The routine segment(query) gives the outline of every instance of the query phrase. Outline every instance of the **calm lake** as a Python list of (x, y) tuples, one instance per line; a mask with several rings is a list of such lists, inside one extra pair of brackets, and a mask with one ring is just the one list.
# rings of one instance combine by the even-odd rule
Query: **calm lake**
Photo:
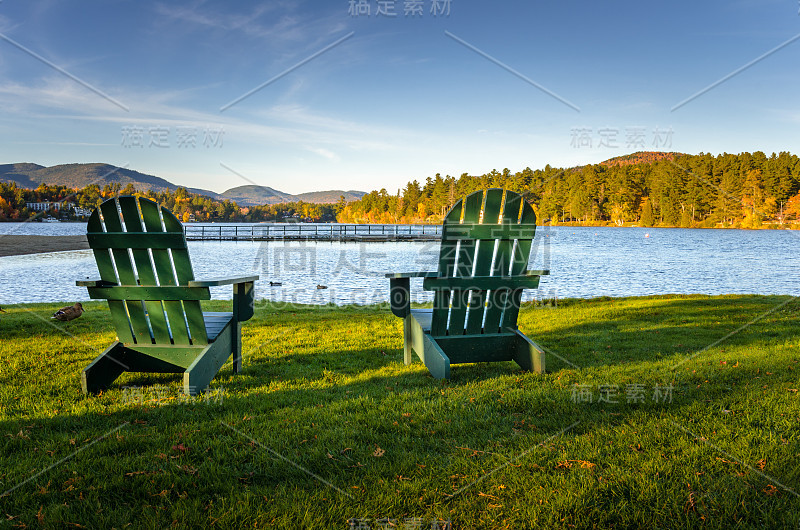
[[(552, 275), (543, 277), (538, 291), (526, 291), (524, 299), (642, 295), (680, 293), (726, 294), (743, 293), (800, 295), (800, 231), (699, 230), (695, 229), (539, 227), (528, 268), (550, 270)], [(277, 301), (319, 304), (369, 304), (388, 300), (388, 283), (383, 274), (389, 272), (436, 270), (439, 242), (338, 243), (334, 242), (224, 242), (188, 242), (196, 278), (258, 274), (262, 277), (256, 285), (256, 297)], [(88, 300), (87, 289), (75, 287), (75, 280), (99, 277), (91, 251), (86, 250), (0, 258), (0, 305), (39, 302), (70, 302)], [(85, 233), (85, 225), (77, 223), (0, 223), (0, 235), (76, 235)], [(421, 280), (412, 280), (414, 301), (429, 301), (431, 294), (421, 290)], [(231, 298), (231, 287), (211, 289), (213, 299)], [(269, 286), (269, 282), (281, 282), (281, 286)]]

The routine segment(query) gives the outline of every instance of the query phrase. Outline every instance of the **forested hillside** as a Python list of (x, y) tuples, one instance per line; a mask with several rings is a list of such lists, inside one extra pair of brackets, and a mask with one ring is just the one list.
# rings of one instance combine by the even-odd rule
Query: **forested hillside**
[(701, 227), (732, 227), (755, 228), (767, 224), (779, 225), (797, 219), (800, 214), (800, 158), (787, 152), (766, 156), (763, 152), (714, 155), (709, 154), (685, 155), (670, 153), (662, 157), (640, 152), (620, 158), (618, 163), (602, 163), (567, 169), (547, 167), (540, 170), (525, 169), (514, 173), (507, 169), (478, 176), (463, 174), (459, 177), (435, 175), (421, 184), (416, 180), (407, 184), (396, 196), (383, 189), (366, 194), (361, 200), (350, 203), (338, 216), (339, 222), (437, 222), (457, 199), (475, 190), (488, 187), (506, 188), (523, 193), (536, 210), (539, 222), (599, 225), (609, 224), (622, 225)]
[[(117, 184), (106, 185), (102, 188), (96, 185), (90, 185), (78, 190), (60, 186), (40, 185), (34, 190), (20, 188), (14, 183), (9, 184), (0, 182), (0, 221), (19, 221), (51, 214), (63, 219), (75, 219), (76, 215), (72, 207), (91, 210), (108, 198), (120, 195), (137, 195), (150, 198), (165, 206), (183, 221), (204, 221), (247, 222), (278, 221), (287, 219), (311, 221), (333, 221), (344, 204), (312, 204), (301, 201), (241, 208), (232, 200), (218, 200), (199, 194), (191, 193), (185, 188), (179, 187), (174, 192), (168, 190), (139, 192), (131, 183), (124, 188)], [(26, 202), (61, 202), (61, 211), (35, 212), (27, 209)]]

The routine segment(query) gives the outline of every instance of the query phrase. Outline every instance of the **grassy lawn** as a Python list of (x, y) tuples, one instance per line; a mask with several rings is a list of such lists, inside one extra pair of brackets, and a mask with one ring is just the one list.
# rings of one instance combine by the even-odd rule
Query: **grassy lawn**
[[(547, 375), (524, 373), (513, 363), (454, 366), (450, 382), (434, 381), (417, 358), (409, 367), (402, 363), (402, 323), (385, 308), (279, 307), (259, 302), (255, 317), (243, 326), (244, 370), (234, 378), (227, 363), (204, 396), (186, 398), (179, 394), (179, 375), (124, 374), (105, 394), (85, 398), (80, 391), (80, 370), (115, 339), (106, 306), (93, 302), (81, 318), (71, 323), (51, 323), (48, 317), (59, 305), (8, 306), (0, 321), (0, 495), (0, 527), (128, 527), (429, 528), (452, 523), (452, 528), (798, 528), (800, 521), (800, 300), (783, 296), (666, 296), (658, 297), (561, 301), (557, 307), (526, 307), (520, 315), (520, 328), (549, 351)], [(208, 307), (224, 311), (225, 303), (211, 302)]]

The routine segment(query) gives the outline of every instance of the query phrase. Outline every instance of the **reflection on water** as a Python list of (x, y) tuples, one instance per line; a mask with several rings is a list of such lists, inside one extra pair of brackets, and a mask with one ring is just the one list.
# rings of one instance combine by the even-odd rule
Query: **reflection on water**
[[(543, 277), (538, 291), (526, 291), (525, 299), (689, 293), (722, 294), (729, 293), (800, 294), (799, 232), (765, 230), (761, 231), (669, 229), (540, 227), (532, 250), (529, 269), (551, 269), (551, 276)], [(277, 301), (322, 304), (366, 304), (388, 300), (388, 281), (383, 275), (388, 272), (432, 271), (437, 267), (439, 242), (338, 243), (324, 242), (227, 242), (189, 242), (189, 249), (197, 279), (258, 273), (262, 279), (256, 284), (256, 297)], [(0, 304), (87, 300), (86, 288), (75, 287), (75, 280), (98, 277), (92, 253), (85, 250), (0, 258)], [(421, 291), (421, 279), (412, 281), (414, 301), (431, 300), (430, 292)], [(231, 286), (212, 288), (212, 298), (231, 299)], [(85, 233), (85, 224), (62, 223), (56, 226), (76, 227), (76, 233)], [(269, 286), (270, 280), (282, 286)]]

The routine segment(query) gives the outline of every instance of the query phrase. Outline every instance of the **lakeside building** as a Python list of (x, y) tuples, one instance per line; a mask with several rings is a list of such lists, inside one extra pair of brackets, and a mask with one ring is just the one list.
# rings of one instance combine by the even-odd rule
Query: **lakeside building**
[(68, 212), (70, 211), (74, 212), (74, 215), (78, 217), (87, 217), (92, 214), (92, 210), (78, 207), (72, 203), (44, 201), (42, 202), (26, 202), (26, 209), (37, 212), (44, 212), (52, 210), (59, 212), (63, 210)]
[(26, 202), (26, 208), (33, 211), (42, 212), (52, 210), (60, 211), (61, 207), (61, 202), (56, 202), (45, 201), (43, 202)]

